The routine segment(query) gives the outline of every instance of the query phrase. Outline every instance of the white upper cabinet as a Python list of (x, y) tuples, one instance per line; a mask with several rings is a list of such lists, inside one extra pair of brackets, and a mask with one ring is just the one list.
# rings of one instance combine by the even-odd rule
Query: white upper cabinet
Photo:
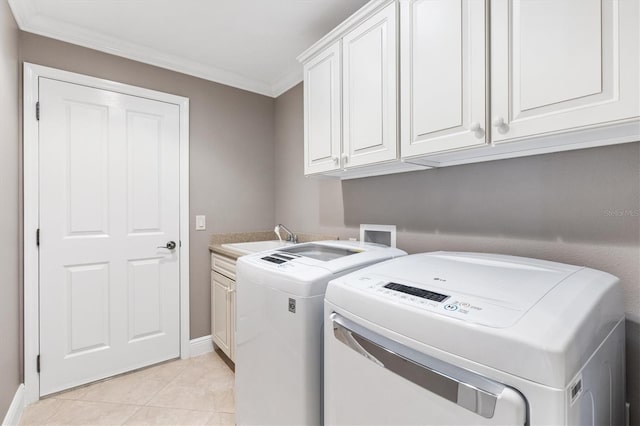
[(347, 34), (343, 38), (343, 166), (348, 167), (364, 165), (398, 159), (397, 121), (397, 66), (396, 3), (391, 3), (363, 22)]
[(486, 77), (485, 0), (400, 0), (400, 11), (401, 127), (401, 148), (403, 157), (408, 157), (484, 145), (486, 141)]
[(639, 64), (640, 60), (639, 0), (492, 0), (491, 12), (491, 120), (493, 127), (492, 140), (497, 142), (591, 126), (640, 116)]
[(515, 157), (637, 141), (640, 137), (640, 0), (372, 0), (298, 57), (305, 65), (305, 174), (320, 173), (345, 179)]
[(341, 58), (340, 41), (338, 41), (304, 65), (304, 136), (305, 140), (304, 149), (304, 171), (305, 175), (331, 171), (340, 169), (341, 141)]

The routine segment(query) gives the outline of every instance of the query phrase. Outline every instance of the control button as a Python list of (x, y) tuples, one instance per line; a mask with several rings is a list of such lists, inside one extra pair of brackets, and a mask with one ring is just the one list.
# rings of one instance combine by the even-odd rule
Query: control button
[(444, 307), (445, 310), (452, 311), (456, 311), (458, 308), (458, 306), (454, 304), (446, 304)]
[(460, 303), (460, 306), (463, 307), (469, 307), (470, 305), (470, 304), (466, 302), (464, 302)]

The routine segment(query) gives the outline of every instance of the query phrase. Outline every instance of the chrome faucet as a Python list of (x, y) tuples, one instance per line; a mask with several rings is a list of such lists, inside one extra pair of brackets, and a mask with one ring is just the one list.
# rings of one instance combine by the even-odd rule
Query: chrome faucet
[(290, 231), (287, 227), (282, 224), (277, 224), (274, 230), (274, 231), (278, 236), (280, 239), (280, 230), (284, 230), (288, 235), (286, 239), (286, 241), (294, 243), (298, 243), (298, 239), (297, 235)]

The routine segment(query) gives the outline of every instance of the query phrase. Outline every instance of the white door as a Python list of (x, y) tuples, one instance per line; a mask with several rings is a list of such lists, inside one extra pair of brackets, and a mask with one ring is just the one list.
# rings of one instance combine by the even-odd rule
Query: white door
[(304, 157), (305, 164), (304, 171), (305, 175), (336, 170), (340, 169), (341, 129), (341, 97), (340, 40), (304, 65), (304, 130), (305, 134)]
[(485, 113), (486, 109), (486, 97), (485, 0), (452, 1), (448, 0), (412, 0), (401, 2), (401, 117), (401, 144), (403, 157), (407, 157), (483, 145), (486, 140)]
[(495, 0), (491, 4), (491, 77), (493, 141), (498, 142), (532, 135), (556, 132), (640, 116), (640, 30), (637, 23), (640, 10), (640, 2), (635, 0)]
[(391, 160), (398, 158), (397, 126), (397, 66), (396, 3), (392, 3), (351, 31), (343, 39), (343, 166), (347, 167), (364, 165)]
[(40, 391), (43, 395), (179, 356), (180, 351), (179, 284), (179, 248), (163, 248), (170, 240), (179, 245), (179, 106), (44, 78), (39, 79), (41, 118), (39, 125), (40, 173)]

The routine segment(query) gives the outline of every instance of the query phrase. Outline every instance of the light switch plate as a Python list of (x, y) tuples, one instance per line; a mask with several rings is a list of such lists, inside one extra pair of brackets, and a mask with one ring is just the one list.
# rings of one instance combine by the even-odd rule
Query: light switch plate
[(196, 230), (206, 230), (206, 217), (203, 215), (197, 215), (196, 218)]

